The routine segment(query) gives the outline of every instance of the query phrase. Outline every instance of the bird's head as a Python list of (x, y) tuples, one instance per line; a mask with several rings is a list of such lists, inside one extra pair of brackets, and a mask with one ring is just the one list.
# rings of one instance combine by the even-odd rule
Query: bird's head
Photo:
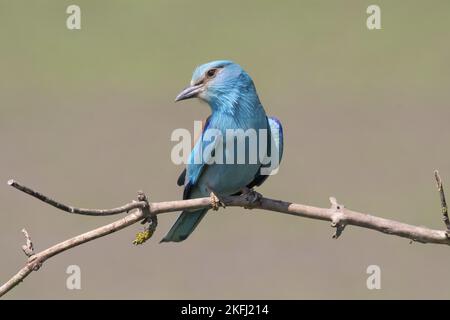
[(176, 97), (175, 101), (179, 101), (196, 97), (207, 102), (213, 110), (227, 108), (227, 109), (235, 107), (240, 100), (244, 100), (255, 99), (259, 102), (253, 82), (250, 76), (237, 64), (230, 61), (222, 60), (207, 63), (195, 68), (190, 85), (186, 88)]

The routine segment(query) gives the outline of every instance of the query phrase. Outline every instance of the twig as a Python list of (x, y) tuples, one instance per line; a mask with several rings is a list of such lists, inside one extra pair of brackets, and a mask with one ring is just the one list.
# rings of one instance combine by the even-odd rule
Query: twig
[(448, 214), (448, 210), (444, 191), (443, 184), (442, 180), (437, 169), (434, 173), (435, 174), (435, 178), (437, 183), (437, 187), (439, 192), (441, 204), (441, 208), (443, 217), (443, 220), (446, 226), (447, 230), (446, 234), (449, 238), (450, 236), (450, 222)]
[(34, 251), (33, 244), (31, 238), (29, 234), (25, 228), (23, 228), (22, 231), (26, 239), (26, 244), (22, 246), (22, 249), (27, 257), (32, 257), (30, 256), (34, 255)]
[[(116, 232), (137, 222), (150, 223), (149, 230), (153, 233), (157, 224), (156, 215), (164, 213), (186, 210), (213, 207), (209, 197), (194, 199), (153, 203), (149, 203), (143, 192), (138, 194), (138, 200), (117, 208), (107, 210), (99, 209), (81, 209), (65, 205), (14, 181), (10, 180), (8, 184), (55, 207), (67, 212), (88, 215), (111, 215), (136, 210), (123, 218), (106, 225), (59, 243), (38, 253), (31, 255), (26, 265), (0, 288), (0, 297), (9, 291), (27, 277), (32, 271), (36, 270), (48, 259), (62, 252), (98, 238)], [(436, 230), (404, 223), (350, 210), (337, 202), (335, 198), (330, 198), (331, 208), (323, 208), (288, 202), (258, 196), (256, 201), (247, 195), (237, 196), (221, 197), (221, 201), (227, 206), (233, 206), (259, 209), (319, 220), (330, 221), (337, 230), (333, 238), (338, 238), (346, 226), (351, 225), (369, 229), (423, 243), (430, 243), (450, 245), (450, 240), (447, 236), (447, 231)], [(440, 191), (444, 217), (448, 218), (441, 180), (436, 177)], [(27, 249), (33, 246), (27, 242)]]
[(23, 185), (16, 181), (12, 179), (8, 181), (8, 185), (9, 185), (42, 201), (54, 207), (66, 212), (71, 213), (83, 215), (96, 216), (103, 216), (114, 215), (130, 211), (134, 209), (141, 208), (147, 204), (141, 201), (129, 203), (123, 206), (111, 209), (92, 209), (78, 208), (66, 205), (52, 199), (30, 188)]

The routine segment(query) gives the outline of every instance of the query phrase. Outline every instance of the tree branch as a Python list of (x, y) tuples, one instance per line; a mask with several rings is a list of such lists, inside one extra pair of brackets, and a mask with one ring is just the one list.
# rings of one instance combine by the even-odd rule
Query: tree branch
[[(9, 185), (38, 199), (52, 206), (67, 212), (84, 215), (99, 216), (114, 215), (134, 210), (125, 217), (108, 224), (59, 243), (38, 253), (34, 253), (33, 244), (28, 233), (24, 230), (26, 244), (22, 248), (28, 257), (28, 261), (22, 269), (3, 285), (0, 288), (0, 297), (5, 294), (21, 282), (33, 271), (37, 271), (46, 260), (58, 254), (82, 244), (118, 231), (140, 221), (144, 224), (148, 224), (145, 231), (137, 234), (134, 244), (141, 244), (151, 237), (157, 225), (156, 215), (160, 214), (184, 210), (203, 208), (212, 208), (213, 204), (210, 197), (194, 199), (153, 203), (149, 203), (146, 196), (142, 192), (138, 193), (137, 201), (133, 201), (117, 208), (109, 209), (85, 209), (69, 206), (56, 201), (13, 180), (9, 180)], [(336, 229), (333, 238), (338, 238), (346, 226), (351, 225), (374, 230), (380, 232), (405, 238), (422, 243), (430, 243), (450, 245), (450, 240), (448, 236), (450, 222), (448, 217), (442, 181), (436, 170), (435, 175), (440, 196), (443, 216), (447, 227), (445, 231), (416, 226), (400, 222), (350, 210), (339, 204), (334, 197), (330, 198), (331, 208), (323, 208), (294, 203), (262, 197), (254, 191), (238, 196), (221, 197), (221, 201), (227, 206), (234, 206), (252, 209), (259, 209), (319, 220), (330, 221), (332, 227)]]
[(42, 201), (54, 207), (66, 212), (71, 213), (83, 215), (96, 216), (105, 216), (118, 214), (131, 211), (131, 210), (143, 207), (146, 203), (135, 202), (129, 203), (123, 206), (117, 208), (111, 209), (90, 209), (78, 208), (66, 205), (52, 199), (30, 188), (23, 185), (12, 179), (8, 181), (8, 185), (9, 185)]
[(443, 220), (446, 226), (447, 230), (446, 233), (448, 237), (450, 233), (450, 222), (448, 214), (448, 210), (442, 181), (440, 176), (438, 170), (435, 170), (435, 178), (437, 183), (437, 187), (439, 192), (441, 204), (441, 208), (443, 217)]

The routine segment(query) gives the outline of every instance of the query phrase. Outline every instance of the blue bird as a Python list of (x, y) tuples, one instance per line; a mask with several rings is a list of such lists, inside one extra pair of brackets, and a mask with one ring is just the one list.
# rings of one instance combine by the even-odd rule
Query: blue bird
[[(262, 168), (271, 167), (271, 163), (267, 161), (274, 149), (277, 154), (276, 166), (280, 163), (283, 150), (283, 133), (281, 123), (275, 118), (267, 116), (258, 96), (252, 79), (240, 66), (230, 61), (223, 60), (210, 62), (197, 67), (193, 74), (190, 86), (185, 89), (176, 97), (175, 102), (196, 97), (208, 103), (212, 112), (205, 123), (201, 136), (196, 143), (190, 155), (187, 166), (178, 179), (178, 185), (184, 185), (183, 199), (189, 199), (210, 196), (218, 202), (221, 196), (225, 196), (249, 192), (253, 187), (261, 185), (267, 178), (268, 174), (262, 174)], [(227, 139), (232, 139), (236, 142), (237, 137), (227, 137), (227, 129), (241, 129), (245, 131), (251, 128), (257, 132), (265, 128), (266, 135), (256, 135), (259, 155), (260, 145), (265, 145), (267, 151), (262, 162), (258, 156), (256, 161), (251, 161), (251, 151), (249, 139), (244, 141), (245, 162), (237, 161), (240, 146), (234, 145), (234, 150), (231, 154), (232, 163), (227, 162), (226, 156), (230, 151), (226, 146)], [(209, 209), (200, 209), (189, 211), (183, 211), (173, 226), (161, 242), (179, 242), (184, 240), (192, 233)], [(208, 129), (221, 133), (222, 145), (217, 144), (220, 139), (206, 139)], [(212, 143), (216, 149), (209, 156), (205, 156), (203, 151)], [(209, 161), (216, 156), (215, 161)]]

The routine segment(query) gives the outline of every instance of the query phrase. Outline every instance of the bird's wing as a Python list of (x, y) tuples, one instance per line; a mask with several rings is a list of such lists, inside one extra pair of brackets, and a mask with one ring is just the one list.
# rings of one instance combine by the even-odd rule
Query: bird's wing
[(282, 125), (279, 119), (275, 117), (268, 117), (268, 120), (272, 137), (271, 138), (272, 143), (275, 143), (275, 147), (278, 152), (279, 156), (279, 160), (278, 163), (281, 163), (281, 161), (283, 153), (284, 143), (283, 130)]
[[(268, 122), (270, 130), (268, 136), (268, 151), (270, 151), (273, 143), (275, 148), (274, 151), (279, 154), (278, 164), (280, 164), (282, 159), (284, 143), (283, 138), (283, 129), (281, 123), (277, 118), (273, 117), (268, 117)], [(251, 189), (256, 186), (260, 186), (268, 177), (270, 175), (262, 175), (259, 169), (252, 182), (246, 186)], [(261, 167), (270, 167), (270, 163), (266, 164)]]
[(177, 185), (179, 186), (183, 186), (185, 184), (186, 172), (186, 168), (184, 169), (183, 170), (179, 176), (177, 180)]
[[(206, 119), (206, 120), (201, 134), (197, 140), (189, 157), (189, 164), (186, 169), (183, 170), (177, 181), (177, 185), (184, 185), (183, 199), (188, 199), (190, 195), (192, 189), (196, 184), (198, 180), (204, 171), (207, 167), (208, 160), (203, 157), (208, 155), (202, 155), (203, 149), (211, 143), (216, 143), (216, 140), (210, 141), (205, 141), (203, 138), (205, 131), (210, 128), (211, 120), (210, 122), (211, 116)], [(201, 155), (199, 161), (198, 160), (199, 155)]]
[[(204, 121), (202, 123), (202, 131), (200, 135), (194, 137), (192, 148), (193, 146), (194, 148), (200, 138), (202, 136), (206, 126), (209, 123), (210, 117), (209, 115), (208, 118)], [(186, 174), (186, 168), (184, 168), (177, 180), (177, 184), (178, 186), (182, 186), (185, 184)]]

